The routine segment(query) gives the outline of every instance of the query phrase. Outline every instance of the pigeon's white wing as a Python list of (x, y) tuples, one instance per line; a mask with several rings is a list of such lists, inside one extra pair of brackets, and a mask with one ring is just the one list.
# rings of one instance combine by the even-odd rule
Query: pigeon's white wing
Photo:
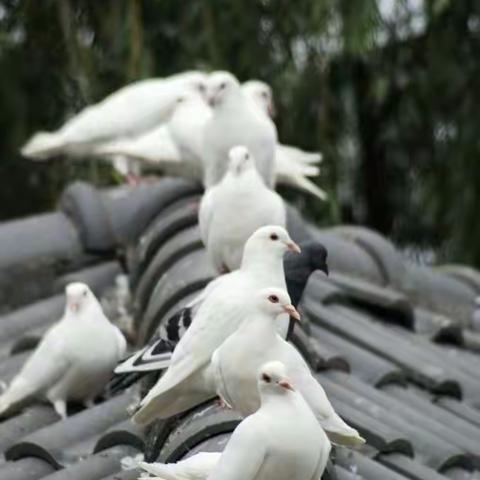
[(268, 454), (265, 446), (262, 442), (260, 429), (256, 425), (257, 419), (254, 414), (244, 420), (234, 431), (221, 457), (217, 466), (207, 480), (254, 480), (261, 469), (264, 461)]
[(170, 363), (172, 355), (172, 345), (176, 344), (188, 329), (202, 303), (212, 292), (217, 287), (223, 283), (226, 279), (231, 278), (232, 274), (226, 274), (213, 280), (186, 306), (174, 315), (168, 319), (166, 325), (162, 326), (160, 337), (133, 354), (115, 368), (115, 373), (120, 374), (133, 372), (161, 370), (167, 368)]
[(328, 398), (323, 388), (317, 380), (313, 377), (307, 364), (295, 348), (285, 342), (284, 352), (282, 352), (285, 356), (283, 360), (288, 366), (289, 374), (294, 382), (298, 390), (302, 395), (322, 427), (333, 442), (347, 446), (355, 446), (362, 445), (365, 441), (356, 430), (346, 424), (335, 411)]
[(182, 162), (180, 153), (169, 132), (165, 125), (161, 126), (153, 129), (142, 135), (132, 138), (125, 138), (102, 144), (95, 148), (96, 154), (110, 157), (120, 155), (125, 156), (149, 163), (156, 164), (169, 163)]
[(239, 326), (245, 315), (244, 310), (237, 305), (233, 306), (230, 302), (234, 300), (228, 296), (227, 292), (215, 295), (215, 299), (209, 299), (208, 303), (203, 304), (192, 324), (180, 341), (174, 351), (169, 369), (159, 383), (164, 383), (164, 389), (168, 389), (171, 385), (181, 382), (195, 371), (207, 364), (216, 348)]
[(222, 285), (226, 282), (230, 282), (232, 278), (235, 278), (238, 274), (238, 272), (230, 272), (230, 273), (222, 275), (210, 281), (202, 291), (192, 300), (188, 303), (187, 307), (195, 309), (199, 307), (203, 302), (207, 298), (213, 293), (213, 291)]
[(127, 343), (125, 338), (123, 334), (119, 328), (114, 325), (112, 325), (112, 326), (117, 343), (117, 358), (119, 359), (124, 357), (126, 353), (127, 349)]
[(182, 93), (189, 89), (184, 79), (189, 77), (180, 77), (173, 79), (149, 79), (136, 82), (126, 86), (108, 96), (99, 103), (87, 107), (63, 125), (60, 129), (53, 133), (41, 132), (35, 135), (22, 149), (22, 155), (33, 158), (45, 158), (63, 152), (69, 154), (91, 154), (99, 143), (109, 141), (115, 138), (138, 135), (166, 121), (173, 112), (179, 97)]
[(208, 243), (208, 236), (209, 234), (211, 221), (214, 213), (215, 202), (216, 200), (216, 195), (220, 186), (215, 186), (208, 189), (204, 194), (201, 200), (198, 219), (200, 231), (201, 239), (205, 247)]
[(331, 449), (331, 443), (327, 440), (321, 443), (323, 444), (320, 447), (320, 452), (316, 469), (310, 480), (321, 480), (327, 464)]
[(160, 463), (153, 463), (139, 462), (139, 465), (143, 470), (164, 480), (206, 480), (212, 471), (216, 466), (222, 454), (219, 452), (199, 452), (199, 453), (179, 462), (166, 464)]
[[(140, 410), (134, 415), (134, 422), (141, 424), (147, 423), (156, 416), (163, 418), (182, 411), (194, 405), (199, 401), (208, 399), (210, 394), (214, 396), (215, 392), (209, 390), (199, 377), (202, 369), (207, 366), (214, 351), (238, 326), (244, 318), (244, 310), (238, 306), (232, 308), (232, 296), (226, 291), (221, 291), (212, 301), (211, 297), (207, 304), (203, 304), (192, 324), (180, 341), (175, 349), (168, 369), (142, 401)], [(190, 393), (190, 387), (194, 385), (194, 391)]]
[(63, 339), (62, 330), (59, 325), (54, 325), (46, 334), (34, 352), (25, 363), (20, 372), (13, 380), (6, 392), (0, 398), (0, 413), (2, 413), (14, 404), (43, 391), (57, 382), (67, 371), (70, 365), (64, 350), (65, 346)]

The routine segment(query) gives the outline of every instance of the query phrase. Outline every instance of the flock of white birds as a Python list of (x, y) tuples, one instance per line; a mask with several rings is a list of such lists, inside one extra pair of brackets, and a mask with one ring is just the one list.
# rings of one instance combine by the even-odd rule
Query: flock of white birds
[(87, 107), (53, 133), (39, 132), (22, 149), (22, 154), (28, 158), (44, 160), (60, 155), (76, 158), (101, 157), (109, 159), (120, 174), (129, 177), (138, 175), (143, 165), (157, 168), (165, 173), (190, 178), (210, 186), (220, 179), (226, 168), (225, 158), (232, 144), (245, 145), (256, 159), (257, 167), (269, 187), (276, 182), (295, 187), (324, 200), (326, 193), (307, 178), (319, 175), (318, 163), (323, 159), (320, 153), (310, 153), (294, 147), (278, 143), (276, 128), (272, 120), (275, 111), (272, 90), (267, 84), (256, 80), (249, 81), (241, 85), (233, 75), (227, 72), (215, 72), (210, 75), (195, 71), (174, 75), (165, 79), (151, 79), (135, 82), (113, 93), (97, 104)]
[[(273, 189), (277, 182), (294, 185), (322, 199), (326, 194), (305, 177), (316, 175), (321, 156), (278, 143), (275, 125), (272, 121), (273, 102), (271, 89), (259, 80), (242, 84), (229, 72), (189, 72), (163, 79), (142, 81), (123, 88), (96, 105), (88, 107), (54, 133), (38, 133), (22, 148), (23, 155), (41, 160), (60, 155), (76, 157), (107, 156), (127, 176), (144, 163), (157, 164), (163, 171), (202, 181), (206, 189), (199, 208), (200, 233), (208, 255), (219, 274), (191, 303), (192, 323), (180, 339), (168, 361), (164, 373), (139, 404), (132, 421), (144, 425), (158, 418), (168, 418), (217, 396), (224, 408), (232, 408), (244, 418), (232, 435), (223, 453), (201, 453), (175, 464), (141, 463), (142, 477), (171, 480), (321, 480), (333, 442), (352, 447), (362, 445), (365, 440), (336, 414), (324, 391), (297, 350), (286, 339), (289, 319), (301, 319), (287, 292), (283, 260), (285, 252), (301, 252), (286, 230), (286, 212), (283, 200)], [(67, 416), (67, 400), (76, 399), (90, 405), (105, 385), (116, 365), (126, 356), (126, 342), (120, 330), (107, 320), (99, 303), (87, 285), (76, 282), (67, 286), (65, 316), (46, 333), (36, 350), (0, 398), (0, 414), (5, 415), (33, 397), (47, 398), (61, 417)]]

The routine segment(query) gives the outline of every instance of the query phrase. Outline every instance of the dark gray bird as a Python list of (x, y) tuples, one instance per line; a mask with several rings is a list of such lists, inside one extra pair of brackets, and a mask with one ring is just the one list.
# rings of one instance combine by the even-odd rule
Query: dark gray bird
[[(161, 370), (168, 367), (171, 355), (177, 343), (191, 324), (194, 307), (185, 307), (168, 319), (150, 343), (120, 363), (115, 370), (116, 377), (111, 384), (111, 389), (116, 390), (126, 388), (134, 383), (146, 373)], [(311, 240), (300, 243), (301, 253), (287, 253), (284, 258), (284, 265), (287, 288), (293, 305), (297, 307), (301, 299), (309, 278), (312, 273), (319, 270), (328, 275), (327, 254), (326, 248), (318, 241)], [(287, 339), (292, 335), (295, 321), (290, 320)]]

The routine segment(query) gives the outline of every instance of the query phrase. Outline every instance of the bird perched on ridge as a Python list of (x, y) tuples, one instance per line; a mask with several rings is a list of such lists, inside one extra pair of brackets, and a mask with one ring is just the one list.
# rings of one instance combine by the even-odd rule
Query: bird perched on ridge
[[(119, 374), (132, 375), (120, 385), (129, 385), (138, 379), (140, 374), (160, 370), (168, 366), (173, 349), (190, 325), (192, 320), (193, 307), (185, 307), (167, 320), (160, 330), (160, 336), (134, 354), (116, 368), (115, 372)], [(301, 253), (286, 251), (283, 261), (287, 290), (295, 307), (299, 304), (311, 273), (319, 270), (328, 276), (327, 251), (322, 244), (313, 240), (300, 243)]]
[(225, 173), (228, 153), (233, 146), (240, 145), (245, 145), (256, 160), (256, 166), (267, 186), (273, 187), (275, 170), (275, 148), (277, 141), (277, 135), (276, 128), (272, 121), (265, 115), (245, 96), (237, 79), (231, 74), (227, 72), (215, 72), (208, 78), (208, 97), (213, 109), (213, 114), (205, 126), (203, 134), (204, 185), (208, 188), (219, 182)]
[(181, 100), (176, 107), (170, 119), (159, 126), (135, 138), (122, 138), (106, 144), (100, 145), (94, 152), (99, 155), (113, 157), (124, 156), (139, 162), (145, 162), (152, 166), (156, 166), (167, 174), (177, 175), (199, 181), (203, 178), (202, 152), (203, 128), (206, 122), (211, 117), (211, 110), (203, 96), (196, 91), (192, 90), (184, 93)]
[(276, 361), (264, 364), (256, 375), (258, 392), (261, 400), (261, 406), (256, 412), (245, 419), (237, 426), (223, 452), (219, 454), (203, 452), (194, 457), (175, 464), (165, 464), (140, 462), (140, 467), (158, 478), (172, 480), (320, 480), (326, 465), (331, 449), (331, 445), (325, 433), (316, 420), (309, 407), (288, 376), (284, 364)]
[(245, 82), (241, 85), (242, 90), (246, 95), (250, 99), (254, 102), (270, 117), (274, 119), (276, 115), (276, 111), (272, 88), (266, 83), (259, 80), (253, 79)]
[(211, 360), (211, 375), (215, 378), (216, 392), (223, 402), (245, 417), (255, 412), (260, 407), (260, 399), (256, 385), (256, 373), (263, 363), (278, 360), (284, 364), (288, 375), (293, 381), (331, 441), (349, 446), (361, 445), (365, 442), (355, 429), (348, 426), (335, 412), (322, 387), (312, 375), (306, 362), (295, 348), (277, 334), (275, 321), (279, 315), (286, 311), (290, 312), (291, 317), (298, 320), (300, 316), (293, 306), (286, 291), (276, 288), (266, 288), (257, 293), (251, 301), (251, 309), (245, 314), (244, 321), (235, 332), (230, 335), (214, 353)]
[[(245, 299), (254, 292), (269, 285), (279, 286), (285, 289), (285, 278), (283, 268), (283, 255), (288, 250), (300, 250), (281, 226), (266, 226), (257, 230), (246, 243), (240, 269), (219, 277), (210, 283), (199, 297), (200, 304), (191, 324), (177, 345), (169, 361), (167, 370), (142, 401), (140, 410), (134, 415), (134, 422), (142, 424), (148, 423), (156, 417), (167, 418), (210, 398), (212, 390), (205, 382), (204, 373), (210, 362), (211, 356), (216, 348), (232, 333), (236, 330), (243, 319)], [(279, 320), (279, 332), (283, 337), (288, 333), (288, 314)]]
[[(154, 128), (133, 137), (119, 136), (112, 141), (101, 143), (92, 148), (89, 154), (105, 157), (111, 160), (114, 167), (122, 177), (136, 179), (142, 164), (161, 171), (168, 175), (176, 175), (202, 182), (204, 176), (202, 159), (203, 131), (205, 125), (212, 115), (212, 110), (205, 100), (196, 90), (189, 90), (184, 93), (176, 106), (170, 119)], [(301, 183), (306, 181), (306, 192), (319, 197), (318, 192), (311, 189), (306, 178), (299, 178), (305, 176), (317, 176), (320, 170), (315, 165), (319, 157), (317, 153), (304, 152), (298, 148), (277, 143), (275, 147), (275, 181), (302, 189)], [(258, 96), (256, 89), (245, 88), (246, 96)]]
[[(322, 158), (321, 154), (317, 152), (306, 152), (298, 148), (277, 143), (275, 157), (275, 179), (277, 183), (288, 185), (309, 193), (321, 200), (326, 200), (328, 196), (325, 191), (320, 188), (314, 183), (307, 178), (320, 175), (320, 169), (315, 165), (321, 162)], [(269, 117), (273, 117), (275, 112), (272, 88), (264, 82), (257, 80), (250, 80), (242, 85), (242, 89), (246, 95), (259, 110)]]
[(66, 288), (66, 308), (62, 319), (48, 330), (38, 346), (6, 390), (0, 397), (0, 414), (4, 414), (10, 408), (35, 396), (41, 396), (48, 399), (53, 405), (55, 410), (62, 418), (66, 417), (66, 400), (81, 400), (88, 406), (106, 384), (116, 363), (126, 352), (126, 341), (119, 329), (110, 323), (103, 313), (101, 306), (87, 285), (80, 283), (71, 283)]
[(259, 228), (266, 225), (277, 225), (285, 227), (286, 223), (286, 209), (282, 198), (266, 186), (255, 166), (255, 160), (246, 147), (242, 146), (234, 146), (229, 153), (229, 162), (227, 172), (220, 182), (206, 191), (201, 200), (199, 212), (199, 224), (202, 240), (207, 250), (207, 254), (218, 272), (223, 273), (238, 269), (241, 263), (245, 243), (252, 234)]
[(56, 155), (65, 154), (74, 156), (91, 154), (99, 144), (110, 141), (116, 138), (134, 136), (156, 127), (167, 120), (172, 113), (178, 101), (184, 93), (190, 90), (196, 90), (201, 93), (205, 94), (207, 75), (201, 72), (193, 71), (182, 73), (165, 78), (149, 79), (132, 83), (114, 92), (98, 103), (87, 107), (65, 123), (61, 128), (54, 132), (40, 132), (36, 134), (23, 146), (21, 151), (24, 156), (35, 159), (44, 160)]

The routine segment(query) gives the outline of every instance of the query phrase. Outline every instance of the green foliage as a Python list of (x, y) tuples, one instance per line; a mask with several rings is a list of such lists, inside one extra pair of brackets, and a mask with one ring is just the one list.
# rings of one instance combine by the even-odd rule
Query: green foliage
[[(65, 184), (79, 176), (105, 184), (114, 181), (107, 166), (59, 161), (46, 165), (35, 165), (20, 158), (17, 149), (37, 129), (54, 129), (76, 111), (130, 81), (151, 76), (163, 76), (187, 69), (229, 69), (242, 80), (261, 78), (274, 87), (278, 112), (277, 124), (282, 142), (322, 151), (325, 159), (319, 183), (331, 193), (331, 201), (324, 205), (288, 191), (284, 193), (319, 223), (355, 222), (370, 225), (404, 245), (436, 250), (437, 255), (480, 265), (480, 229), (476, 228), (476, 206), (479, 202), (480, 170), (477, 166), (480, 146), (480, 123), (478, 119), (480, 63), (480, 4), (469, 0), (400, 1), (366, 0), (193, 0), (181, 2), (177, 0), (0, 0), (0, 174), (4, 180), (0, 191), (1, 215), (8, 218), (50, 208)], [(393, 12), (385, 14), (385, 4), (391, 4)]]

